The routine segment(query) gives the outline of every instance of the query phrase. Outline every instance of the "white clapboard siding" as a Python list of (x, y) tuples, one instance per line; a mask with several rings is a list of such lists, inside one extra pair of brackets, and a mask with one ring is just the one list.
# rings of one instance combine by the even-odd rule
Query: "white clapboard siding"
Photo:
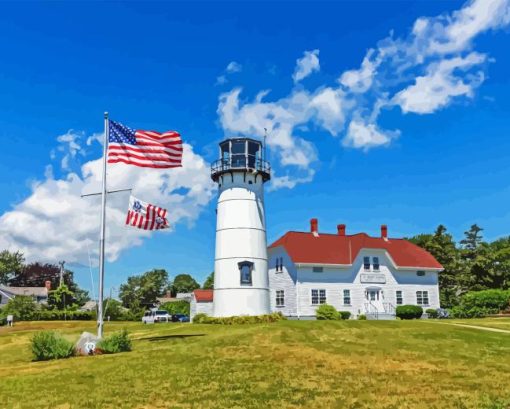
[[(416, 291), (428, 291), (429, 303), (422, 308), (439, 308), (438, 272), (424, 269), (425, 276), (417, 276), (417, 269), (404, 270), (395, 268), (384, 250), (362, 250), (354, 261), (353, 266), (344, 268), (323, 266), (323, 272), (313, 272), (313, 266), (296, 266), (288, 256), (283, 247), (275, 248), (271, 249), (269, 255), (269, 274), (271, 294), (271, 305), (272, 311), (280, 311), (287, 316), (296, 316), (303, 318), (315, 316), (315, 311), (318, 306), (311, 304), (311, 289), (326, 289), (327, 304), (332, 305), (338, 310), (351, 312), (354, 317), (365, 312), (365, 290), (370, 287), (377, 287), (382, 290), (381, 301), (390, 303), (396, 306), (396, 291), (400, 290), (403, 294), (403, 304), (417, 304)], [(378, 271), (365, 271), (363, 265), (363, 256), (379, 257), (380, 267)], [(384, 276), (384, 283), (370, 283), (362, 282), (361, 274), (376, 274)], [(283, 288), (285, 292), (285, 307), (275, 307), (275, 291)], [(275, 268), (277, 257), (283, 257), (284, 271), (278, 274)], [(351, 305), (344, 305), (343, 290), (350, 290)]]

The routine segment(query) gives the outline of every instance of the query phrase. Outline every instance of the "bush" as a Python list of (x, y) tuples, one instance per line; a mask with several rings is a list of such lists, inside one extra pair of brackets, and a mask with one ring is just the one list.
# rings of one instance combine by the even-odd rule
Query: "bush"
[(168, 313), (172, 315), (175, 314), (184, 314), (188, 316), (190, 315), (190, 304), (188, 301), (184, 300), (181, 300), (173, 302), (168, 302), (163, 304), (159, 307), (160, 309), (168, 311)]
[(360, 320), (367, 320), (366, 316), (365, 314), (361, 314), (359, 315), (358, 315), (357, 319)]
[(9, 315), (13, 315), (15, 321), (32, 320), (38, 311), (38, 307), (32, 297), (28, 296), (16, 296), (9, 300), (7, 304), (2, 310), (2, 314), (5, 316)]
[(510, 292), (508, 291), (492, 289), (493, 290), (472, 291), (465, 294), (461, 297), (460, 306), (466, 310), (470, 310), (474, 308), (482, 309), (489, 313), (498, 313), (508, 308), (510, 300)]
[(131, 351), (132, 347), (132, 343), (127, 330), (125, 329), (122, 330), (102, 339), (97, 345), (97, 348), (104, 353), (108, 353), (109, 354), (123, 352)]
[(243, 324), (268, 323), (276, 322), (286, 319), (281, 312), (277, 312), (269, 314), (256, 316), (243, 316), (221, 317), (210, 317), (203, 313), (196, 314), (193, 318), (193, 323), (200, 324), (220, 324), (224, 325)]
[(340, 317), (343, 320), (348, 320), (351, 316), (351, 312), (347, 311), (339, 311)]
[(398, 318), (405, 319), (417, 319), (421, 317), (423, 313), (423, 309), (421, 306), (411, 305), (400, 305), (402, 306), (397, 306), (396, 311), (396, 315)]
[(321, 304), (316, 310), (316, 316), (317, 320), (337, 320), (341, 319), (340, 313), (332, 306), (327, 304)]
[(93, 320), (96, 314), (91, 311), (74, 311), (52, 310), (41, 310), (34, 313), (33, 319), (38, 320), (46, 321), (63, 320)]
[(68, 358), (74, 354), (74, 344), (65, 339), (60, 335), (53, 331), (42, 331), (34, 334), (31, 340), (31, 349), (35, 361)]
[(425, 313), (429, 315), (427, 316), (430, 318), (438, 318), (439, 314), (437, 310), (435, 309), (430, 308), (426, 310)]
[(481, 318), (486, 316), (489, 312), (485, 309), (477, 307), (469, 308), (469, 309), (462, 306), (452, 307), (449, 311), (449, 316), (452, 318)]

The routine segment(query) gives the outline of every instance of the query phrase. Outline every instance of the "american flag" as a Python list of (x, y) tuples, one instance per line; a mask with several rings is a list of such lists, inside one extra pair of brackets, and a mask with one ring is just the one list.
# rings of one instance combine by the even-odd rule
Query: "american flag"
[(117, 122), (109, 120), (109, 134), (108, 157), (108, 163), (124, 163), (141, 167), (160, 168), (170, 168), (182, 166), (182, 141), (179, 133), (174, 131), (168, 131), (163, 133), (159, 133), (154, 131), (133, 130)]
[(129, 206), (126, 221), (126, 225), (130, 225), (145, 230), (153, 230), (169, 228), (169, 223), (166, 217), (167, 213), (167, 210), (151, 204), (142, 201), (130, 195)]

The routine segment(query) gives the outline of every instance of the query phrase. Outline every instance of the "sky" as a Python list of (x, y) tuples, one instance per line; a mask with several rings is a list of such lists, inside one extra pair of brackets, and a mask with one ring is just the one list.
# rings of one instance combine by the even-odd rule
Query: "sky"
[(185, 142), (182, 169), (146, 170), (119, 164), (108, 166), (109, 189), (132, 188), (137, 198), (168, 208), (172, 229), (152, 234), (123, 226), (129, 193), (116, 193), (108, 197), (105, 287), (114, 294), (127, 277), (155, 268), (165, 268), (171, 277), (188, 272), (202, 283), (214, 267), (216, 186), (210, 179), (210, 163), (218, 157), (217, 145), (223, 138), (240, 135), (262, 138), (267, 128), (267, 144), (273, 175), (266, 187), (267, 236), (269, 244), (289, 230), (307, 231), (311, 217), (319, 218), (319, 231), (335, 233), (337, 224), (346, 223), (348, 234), (363, 232), (378, 236), (381, 223), (388, 225), (390, 236), (401, 237), (434, 231), (438, 224), (444, 224), (458, 241), (473, 222), (480, 225), (487, 241), (509, 235), (510, 217), (510, 98), (510, 0), (476, 0), (472, 1), (242, 2), (71, 2), (3, 3), (0, 18), (0, 191), (0, 249), (21, 250), (28, 261), (66, 262), (80, 285), (96, 296), (100, 203), (98, 198), (79, 196), (100, 191), (104, 110), (111, 118), (134, 129), (179, 130)]

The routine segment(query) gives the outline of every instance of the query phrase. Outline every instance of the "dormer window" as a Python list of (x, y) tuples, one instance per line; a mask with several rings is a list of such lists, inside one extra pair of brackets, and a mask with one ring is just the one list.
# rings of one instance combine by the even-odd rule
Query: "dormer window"
[(243, 261), (238, 263), (240, 274), (240, 284), (243, 285), (252, 285), (252, 277), (253, 263), (249, 261)]
[(364, 262), (363, 260), (364, 270), (366, 271), (370, 271), (370, 265), (371, 267), (370, 261), (370, 257), (367, 256), (363, 258)]
[(373, 270), (375, 271), (379, 271), (380, 268), (379, 259), (378, 257), (373, 257)]
[(277, 273), (282, 272), (283, 272), (283, 257), (278, 257), (277, 256), (276, 261), (275, 269)]

